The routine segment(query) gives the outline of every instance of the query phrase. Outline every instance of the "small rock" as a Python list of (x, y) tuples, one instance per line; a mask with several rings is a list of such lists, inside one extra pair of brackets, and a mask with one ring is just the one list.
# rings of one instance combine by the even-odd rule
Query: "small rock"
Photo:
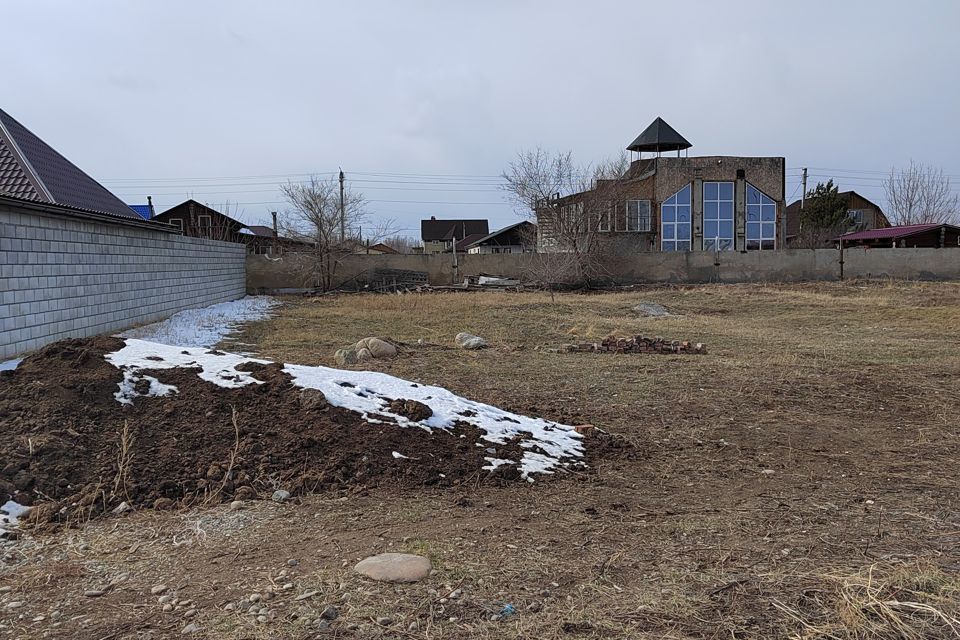
[(338, 366), (344, 366), (356, 364), (358, 362), (357, 353), (353, 348), (348, 349), (340, 349), (335, 352), (334, 357), (335, 361)]
[(252, 603), (255, 603), (260, 601), (262, 596), (258, 593), (253, 593), (248, 597), (248, 601)]
[(115, 515), (119, 515), (127, 511), (131, 510), (130, 506), (125, 500), (116, 507), (110, 512)]
[(23, 607), (25, 603), (22, 601), (14, 601), (7, 603), (6, 608), (9, 609), (15, 609)]
[(226, 611), (232, 611), (236, 609), (236, 605), (233, 603), (229, 603), (224, 606)]
[(290, 567), (294, 567), (299, 565), (299, 561), (295, 559), (288, 559), (287, 564)]
[(429, 559), (418, 555), (398, 553), (384, 553), (364, 559), (353, 567), (355, 571), (374, 580), (385, 582), (414, 582), (424, 579), (430, 574), (431, 564)]
[(376, 618), (376, 623), (380, 626), (390, 626), (393, 622), (393, 618), (386, 616), (381, 616)]
[(454, 599), (459, 599), (462, 594), (462, 590), (460, 589), (456, 589), (449, 594), (449, 598)]
[(104, 595), (105, 591), (103, 590), (87, 590), (83, 592), (83, 596), (92, 598), (97, 597)]
[(415, 631), (419, 630), (419, 623), (417, 620), (413, 620), (408, 626), (408, 631), (412, 632)]
[(190, 618), (194, 617), (197, 613), (197, 610), (193, 608), (190, 609), (183, 613), (184, 618)]
[(235, 500), (230, 503), (229, 508), (230, 510), (235, 511), (242, 509), (243, 509), (244, 505), (242, 501), (238, 500)]
[(167, 591), (168, 587), (162, 584), (158, 584), (151, 588), (151, 595), (158, 595), (162, 594)]
[(465, 332), (461, 332), (456, 335), (455, 340), (456, 344), (462, 348), (468, 350), (473, 350), (485, 348), (489, 345), (486, 340), (478, 336)]
[(291, 590), (295, 587), (293, 583), (286, 583), (282, 586), (282, 590), (287, 591), (287, 590)]
[(237, 488), (234, 493), (234, 500), (253, 500), (257, 498), (257, 494), (255, 490), (251, 487), (246, 485)]
[(184, 599), (186, 600), (182, 600), (175, 602), (176, 606), (186, 608), (190, 606), (192, 601), (188, 599)]
[(158, 598), (158, 604), (162, 604), (161, 605), (169, 603), (173, 600), (173, 596), (169, 595), (163, 595)]
[(296, 601), (300, 601), (308, 599), (318, 594), (320, 591), (314, 590), (298, 595), (295, 599)]
[(772, 475), (776, 473), (776, 471), (772, 469), (765, 469), (760, 472), (760, 473), (764, 475)]
[(325, 407), (329, 404), (325, 395), (319, 389), (304, 388), (300, 393), (299, 399), (301, 407), (307, 410), (311, 410)]
[(9, 586), (2, 586), (4, 587), (0, 587), (0, 594), (5, 593), (11, 592), (13, 587)]
[(339, 610), (334, 606), (328, 604), (323, 610), (320, 615), (321, 619), (328, 620), (336, 620), (339, 616)]
[(190, 623), (181, 630), (181, 635), (185, 635), (197, 633), (203, 629), (196, 623)]
[(268, 621), (268, 617), (265, 615), (258, 615), (256, 619), (258, 623), (265, 623)]
[(272, 500), (276, 502), (283, 502), (289, 499), (291, 494), (287, 490), (279, 489), (274, 492), (272, 496)]
[(172, 604), (168, 603), (164, 604), (163, 603), (162, 610), (164, 612), (168, 612), (173, 610), (174, 608)]

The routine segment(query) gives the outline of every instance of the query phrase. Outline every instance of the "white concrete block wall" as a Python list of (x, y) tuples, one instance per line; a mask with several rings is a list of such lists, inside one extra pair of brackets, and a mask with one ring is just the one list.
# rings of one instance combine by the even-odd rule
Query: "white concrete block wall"
[(68, 337), (83, 337), (121, 330), (135, 325), (161, 320), (181, 310), (237, 299), (245, 294), (245, 247), (239, 244), (191, 238), (145, 228), (77, 218), (54, 213), (40, 213), (0, 204), (0, 361), (34, 350), (48, 343)]

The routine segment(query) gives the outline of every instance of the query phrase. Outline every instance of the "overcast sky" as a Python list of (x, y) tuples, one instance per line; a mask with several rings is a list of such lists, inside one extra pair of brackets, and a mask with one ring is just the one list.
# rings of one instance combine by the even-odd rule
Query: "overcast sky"
[(811, 182), (828, 177), (880, 202), (882, 173), (915, 159), (944, 168), (960, 191), (960, 85), (958, 81), (960, 1), (772, 2), (468, 2), (116, 1), (35, 1), (3, 3), (4, 72), (0, 78), (0, 106), (129, 203), (142, 203), (150, 193), (161, 210), (190, 197), (213, 204), (237, 203), (239, 217), (249, 223), (268, 220), (270, 210), (284, 210), (275, 183), (344, 169), (353, 187), (366, 195), (374, 218), (391, 218), (417, 236), (420, 217), (487, 217), (493, 229), (519, 220), (497, 189), (497, 176), (520, 148), (570, 150), (584, 163), (618, 153), (658, 115), (693, 143), (690, 155), (770, 155), (787, 157), (788, 193), (795, 193), (800, 166), (810, 167)]

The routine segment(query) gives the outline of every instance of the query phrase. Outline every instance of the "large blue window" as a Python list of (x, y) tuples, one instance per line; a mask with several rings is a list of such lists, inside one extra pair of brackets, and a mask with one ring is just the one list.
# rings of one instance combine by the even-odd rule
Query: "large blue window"
[(746, 187), (747, 202), (746, 207), (746, 250), (773, 250), (776, 246), (776, 203), (766, 195), (748, 183)]
[(688, 184), (663, 202), (661, 206), (661, 247), (663, 251), (691, 251), (691, 188)]
[(703, 182), (703, 251), (727, 251), (734, 250), (734, 182)]

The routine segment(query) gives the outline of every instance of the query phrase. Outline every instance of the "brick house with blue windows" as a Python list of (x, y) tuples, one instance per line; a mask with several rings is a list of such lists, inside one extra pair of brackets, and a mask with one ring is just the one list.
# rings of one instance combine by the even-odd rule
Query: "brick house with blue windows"
[[(785, 237), (784, 219), (785, 161), (784, 157), (694, 156), (683, 155), (692, 145), (664, 121), (658, 118), (626, 148), (635, 156), (627, 171), (618, 179), (597, 181), (592, 190), (564, 196), (543, 204), (537, 210), (539, 252), (565, 251), (554, 230), (562, 224), (553, 221), (575, 219), (582, 221), (582, 233), (610, 246), (618, 253), (642, 251), (733, 251), (771, 250), (783, 248)], [(662, 155), (675, 150), (676, 157)]]

